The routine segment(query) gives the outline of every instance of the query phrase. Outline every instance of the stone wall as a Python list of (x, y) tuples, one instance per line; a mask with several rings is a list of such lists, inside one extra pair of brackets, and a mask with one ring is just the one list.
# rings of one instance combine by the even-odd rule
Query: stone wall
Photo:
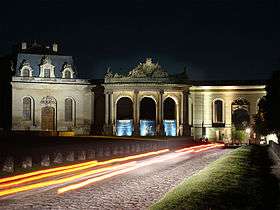
[[(192, 132), (195, 139), (201, 138), (204, 128), (204, 134), (211, 140), (217, 140), (217, 133), (223, 134), (225, 141), (231, 139), (232, 117), (232, 102), (237, 99), (246, 99), (249, 103), (249, 111), (251, 122), (253, 122), (253, 117), (257, 112), (257, 106), (259, 99), (263, 97), (266, 94), (264, 85), (256, 85), (252, 86), (194, 86), (190, 88), (190, 97), (193, 104), (193, 125)], [(223, 114), (224, 126), (218, 127), (213, 126), (213, 101), (217, 99), (223, 100)]]
[[(93, 97), (90, 85), (86, 83), (82, 84), (76, 83), (67, 83), (63, 84), (55, 83), (42, 83), (38, 82), (34, 83), (30, 82), (19, 82), (17, 78), (13, 78), (12, 87), (12, 130), (41, 130), (41, 110), (43, 106), (52, 106), (55, 110), (55, 130), (60, 131), (75, 131), (76, 134), (89, 134), (93, 118)], [(31, 120), (23, 121), (23, 97), (30, 97), (32, 99), (32, 103), (31, 110), (32, 108)], [(66, 122), (64, 117), (65, 111), (65, 98), (70, 98), (74, 100), (73, 113), (73, 122)], [(42, 103), (42, 100), (47, 97), (53, 100), (53, 102), (49, 104)]]
[(125, 138), (127, 139), (115, 138), (105, 138), (107, 139), (88, 137), (58, 137), (18, 136), (10, 136), (0, 142), (0, 166), (1, 170), (7, 173), (11, 173), (18, 170), (27, 169), (35, 166), (38, 167), (44, 167), (69, 162), (89, 160), (101, 160), (110, 159), (116, 157), (120, 157), (163, 149), (168, 148), (172, 149), (195, 143), (190, 139), (171, 139), (170, 141), (164, 140), (140, 140)]

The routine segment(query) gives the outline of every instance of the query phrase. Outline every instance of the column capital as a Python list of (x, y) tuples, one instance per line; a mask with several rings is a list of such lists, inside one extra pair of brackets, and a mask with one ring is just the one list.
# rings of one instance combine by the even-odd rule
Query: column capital
[(134, 94), (139, 94), (139, 90), (137, 88), (135, 91), (134, 89)]
[(162, 96), (164, 94), (164, 90), (160, 89), (162, 90), (159, 90), (159, 92)]
[(106, 90), (105, 92), (104, 90), (105, 94), (112, 94), (114, 92), (110, 90)]

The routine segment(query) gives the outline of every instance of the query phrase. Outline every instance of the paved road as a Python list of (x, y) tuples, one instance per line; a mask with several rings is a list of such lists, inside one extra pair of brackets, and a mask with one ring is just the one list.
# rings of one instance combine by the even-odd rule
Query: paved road
[[(225, 149), (213, 149), (194, 154), (190, 154), (175, 158), (167, 161), (146, 166), (124, 174), (113, 177), (83, 188), (67, 192), (63, 194), (57, 194), (57, 188), (49, 188), (41, 190), (35, 190), (18, 194), (7, 199), (0, 200), (0, 209), (85, 209), (145, 209), (158, 200), (168, 191), (186, 178), (189, 177), (203, 168), (224, 154), (230, 151)], [(167, 154), (159, 156), (162, 158)], [(148, 158), (145, 162), (152, 158)]]

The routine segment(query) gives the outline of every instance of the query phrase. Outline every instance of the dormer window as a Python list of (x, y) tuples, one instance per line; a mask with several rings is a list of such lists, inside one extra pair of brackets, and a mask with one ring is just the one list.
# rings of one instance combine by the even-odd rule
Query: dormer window
[(20, 67), (20, 72), (19, 72), (21, 77), (32, 77), (32, 69), (29, 63), (27, 62), (25, 61), (27, 60), (23, 60)]
[(48, 78), (55, 78), (55, 76), (54, 69), (55, 67), (56, 66), (52, 65), (51, 59), (48, 57), (44, 56), (41, 61), (40, 68), (40, 73), (39, 77)]
[(50, 78), (50, 69), (44, 69), (44, 77), (46, 78)]
[(73, 79), (74, 77), (74, 72), (72, 66), (70, 64), (64, 63), (63, 67), (62, 68), (62, 78), (67, 79)]
[(64, 74), (65, 78), (66, 79), (70, 79), (71, 77), (71, 72), (68, 70), (66, 70)]
[(22, 70), (22, 76), (25, 77), (29, 77), (30, 75), (30, 74), (29, 70), (25, 68), (25, 69)]

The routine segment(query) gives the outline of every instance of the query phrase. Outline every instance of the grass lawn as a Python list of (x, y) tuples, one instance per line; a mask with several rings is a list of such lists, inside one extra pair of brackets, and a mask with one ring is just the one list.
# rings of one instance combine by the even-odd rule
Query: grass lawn
[(277, 179), (270, 173), (272, 162), (269, 157), (268, 152), (268, 147), (260, 146), (245, 146), (234, 150), (224, 156), (211, 164), (197, 174), (189, 178), (188, 178), (179, 185), (166, 194), (161, 200), (149, 208), (153, 210), (158, 209), (183, 209), (196, 210), (237, 209), (276, 209), (277, 202), (279, 198), (279, 191)]

